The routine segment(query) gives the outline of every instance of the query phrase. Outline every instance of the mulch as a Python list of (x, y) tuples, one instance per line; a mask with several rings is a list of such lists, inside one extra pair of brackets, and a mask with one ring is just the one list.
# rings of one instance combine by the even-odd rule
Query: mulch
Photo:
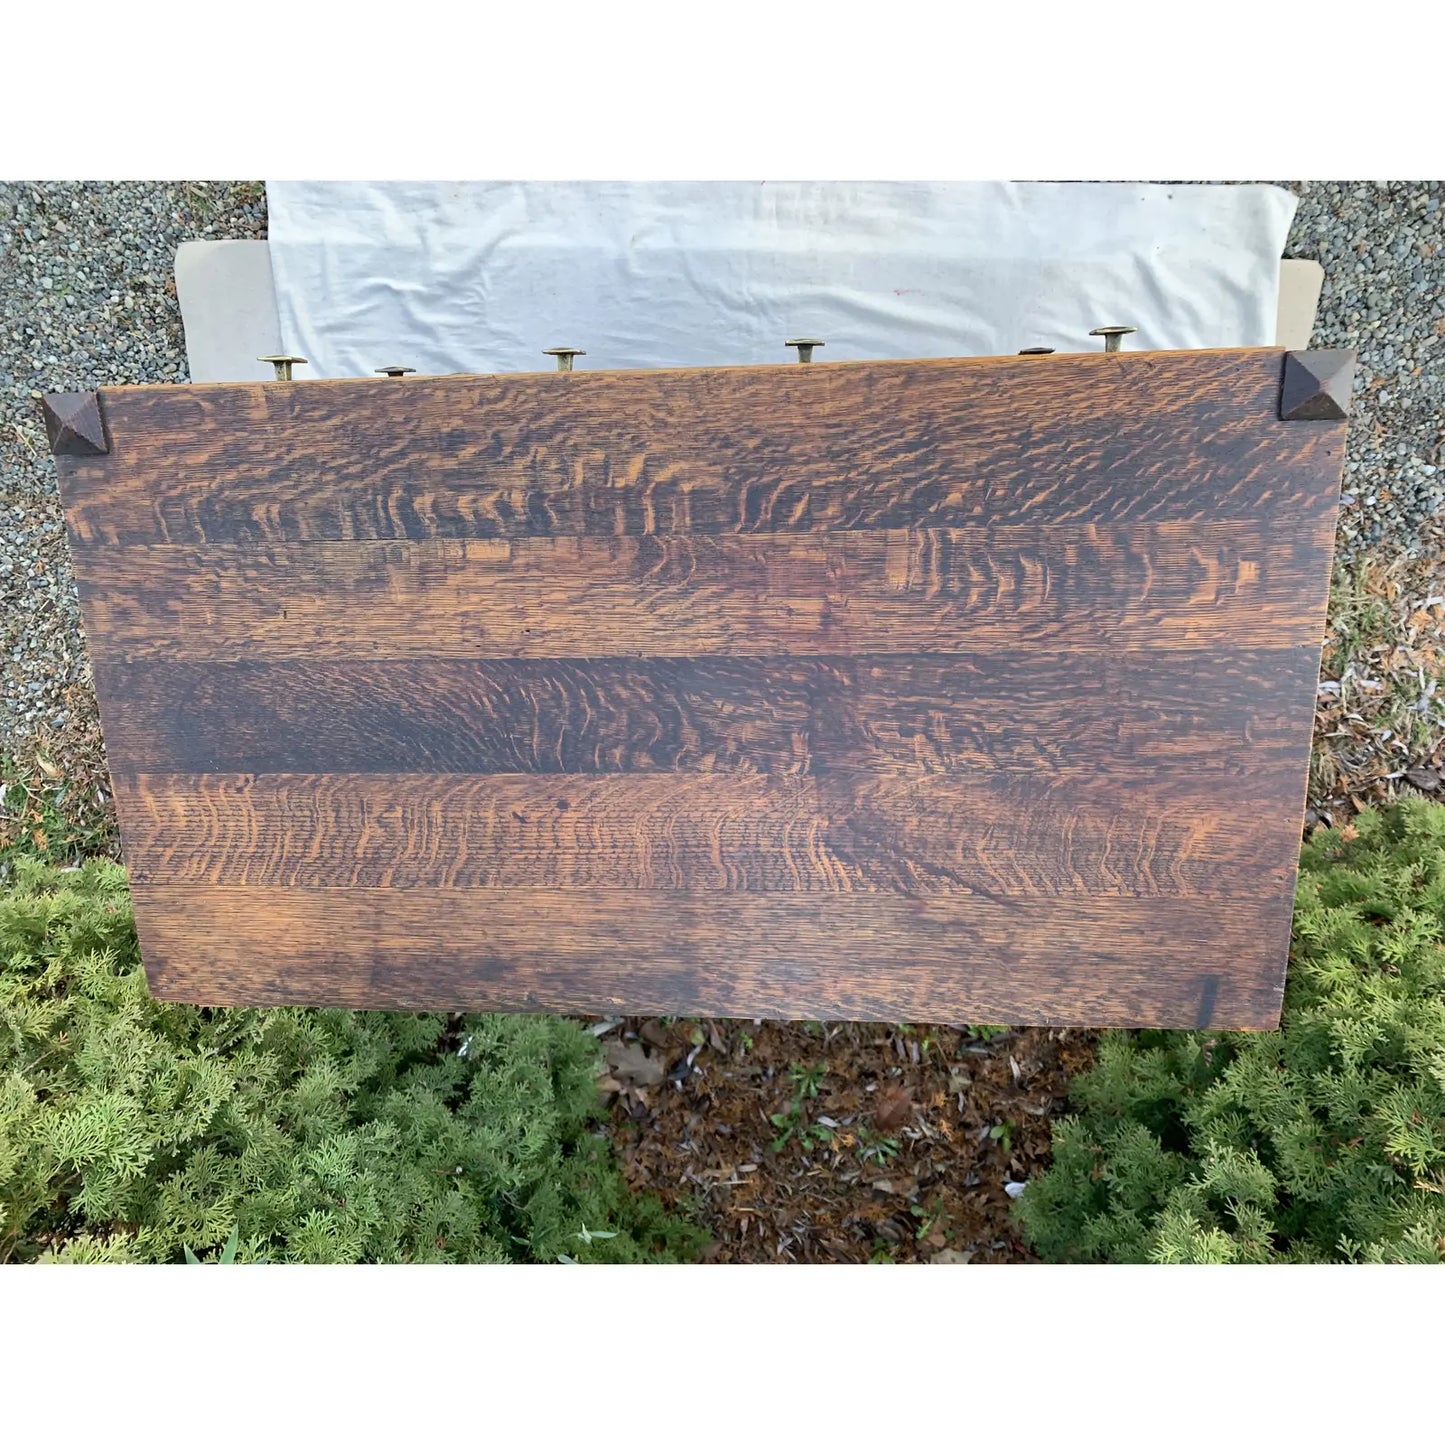
[(1070, 1078), (1092, 1062), (1094, 1034), (1078, 1029), (962, 1030), (922, 1026), (637, 1019), (599, 1022), (608, 1066), (599, 1083), (610, 1098), (610, 1132), (630, 1186), (653, 1191), (708, 1230), (712, 1238), (703, 1258), (716, 1262), (1033, 1262), (1011, 1217), (1012, 1196), (1049, 1161), (1052, 1121), (1063, 1111)]

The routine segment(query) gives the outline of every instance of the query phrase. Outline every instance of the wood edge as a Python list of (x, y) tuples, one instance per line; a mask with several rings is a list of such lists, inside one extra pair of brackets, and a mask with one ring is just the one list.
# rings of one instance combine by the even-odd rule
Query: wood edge
[[(282, 997), (261, 991), (235, 994), (214, 993), (205, 988), (171, 987), (147, 964), (147, 986), (154, 1001), (198, 1007), (263, 1009), (286, 1007), (325, 1009), (345, 1008), (348, 1012), (439, 1012), (535, 1014), (538, 1008), (481, 997), (460, 1004), (450, 995), (444, 1000), (419, 994), (413, 1002), (338, 1003), (323, 986), (312, 993), (303, 988)], [(1096, 1014), (1085, 1018), (1072, 1012), (1050, 1013), (995, 1017), (994, 1023), (1011, 1028), (1140, 1029), (1180, 1032), (1198, 1031), (1198, 1026), (1183, 1014), (1161, 1014), (1144, 1021), (1134, 1012), (1101, 1019)], [(797, 1023), (797, 1015), (762, 1007), (725, 1012), (689, 1007), (685, 1017), (725, 1020), (743, 1017), (781, 1023)], [(1252, 1014), (1217, 1018), (1209, 1027), (1208, 1032), (1249, 1033), (1279, 1032), (1278, 1014), (1271, 1021)], [(897, 1024), (897, 1014), (882, 1011), (863, 1017), (818, 1011), (810, 1021), (824, 1023)], [(977, 1023), (974, 1010), (961, 1015), (908, 1020), (918, 1026), (964, 1029)], [(541, 1010), (551, 1015), (584, 1015), (597, 1012), (597, 1001), (580, 999), (575, 1006)]]
[[(238, 988), (216, 987), (195, 978), (170, 979), (164, 959), (145, 964), (149, 992), (155, 1001), (213, 1008), (338, 1008), (366, 1012), (484, 1012), (514, 1014), (539, 1012), (537, 1002), (500, 998), (480, 988), (475, 994), (399, 992), (376, 1003), (352, 1000), (341, 1004), (325, 980), (303, 980), (283, 990), (245, 985)], [(1124, 1007), (1105, 1016), (1068, 1009), (993, 1009), (989, 1021), (1007, 1027), (1104, 1029), (1111, 1028), (1188, 1032), (1201, 1030), (1196, 1004), (1144, 1014)], [(776, 1022), (797, 1022), (798, 1013), (779, 1011), (773, 1003), (741, 999), (727, 1013), (696, 1001), (679, 1001), (678, 1010), (689, 1017), (722, 1019), (744, 1017)], [(1278, 1003), (1269, 1015), (1235, 1004), (1211, 1019), (1207, 1032), (1276, 1033), (1280, 1027)], [(862, 1015), (820, 1008), (809, 1017), (818, 1022), (881, 1024), (898, 1022), (898, 1010), (879, 1009)], [(909, 1018), (910, 1023), (962, 1029), (978, 1022), (977, 1009), (965, 1009), (959, 1014), (939, 1011), (925, 1018)], [(571, 1005), (550, 1003), (540, 1011), (563, 1014), (596, 1013), (599, 1000), (579, 995)]]
[[(897, 358), (867, 358), (813, 363), (805, 369), (792, 360), (699, 367), (615, 367), (559, 373), (553, 369), (425, 374), (407, 377), (408, 387), (434, 382), (465, 383), (503, 379), (532, 379), (563, 387), (585, 382), (592, 377), (684, 376), (711, 373), (781, 373), (800, 378), (823, 376), (845, 368), (882, 367), (912, 367), (970, 369), (1016, 363), (1024, 374), (1067, 364), (1106, 369), (1143, 361), (1177, 357), (1244, 357), (1274, 354), (1284, 357), (1287, 348), (1277, 345), (1253, 347), (1180, 348), (1169, 350), (1102, 352), (1062, 352), (1047, 356), (1022, 357), (1014, 353), (984, 356)], [(294, 379), (290, 382), (256, 381), (149, 383), (100, 389), (127, 393), (171, 391), (183, 386), (190, 391), (253, 390), (273, 386), (337, 387), (374, 385), (387, 381), (383, 376), (334, 378), (311, 377)]]
[[(1300, 841), (1287, 868), (1286, 881), (1281, 891), (1281, 907), (1285, 914), (1283, 925), (1284, 958), (1271, 983), (1275, 1003), (1272, 1021), (1233, 1026), (1242, 1031), (1275, 1032), (1281, 1028), (1283, 1004), (1293, 941), (1293, 923), (1299, 875), (1299, 858), (1304, 838), (1306, 817), (1309, 805), (1309, 771), (1313, 748), (1312, 738), (1304, 750), (1303, 761), (1298, 764), (1296, 825), (1295, 836)], [(1318, 680), (1328, 619), (1329, 596), (1327, 587), (1315, 608), (1319, 642), (1315, 652), (1315, 689), (1312, 695), (1312, 706), (1317, 700)], [(1333, 557), (1337, 538), (1339, 509), (1337, 504), (1331, 511), (1331, 526), (1327, 555)], [(1342, 446), (1339, 460), (1337, 488), (1343, 477), (1344, 459)]]

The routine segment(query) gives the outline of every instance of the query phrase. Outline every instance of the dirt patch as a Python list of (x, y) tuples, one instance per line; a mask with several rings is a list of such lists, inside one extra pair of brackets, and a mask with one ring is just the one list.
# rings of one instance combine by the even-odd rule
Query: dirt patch
[(1013, 1194), (1050, 1160), (1051, 1123), (1064, 1107), (1069, 1078), (1092, 1062), (1094, 1035), (1083, 1030), (970, 1030), (883, 1025), (627, 1019), (605, 1030), (609, 1066), (600, 1083), (611, 1098), (611, 1133), (631, 1186), (655, 1191), (712, 1233), (707, 1259), (718, 1262), (1031, 1262), (1009, 1214)]

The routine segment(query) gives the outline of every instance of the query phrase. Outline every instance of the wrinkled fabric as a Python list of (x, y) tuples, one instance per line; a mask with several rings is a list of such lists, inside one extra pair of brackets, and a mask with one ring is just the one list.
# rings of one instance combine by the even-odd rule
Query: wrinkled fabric
[(1180, 186), (1090, 183), (720, 182), (269, 182), (269, 240), (284, 348), (310, 358), (307, 377), (362, 376), (392, 364), (428, 373), (547, 370), (549, 346), (580, 346), (584, 369), (781, 363), (793, 359), (783, 343), (794, 336), (822, 338), (815, 361), (1008, 354), (1033, 345), (1078, 352), (1100, 348), (1089, 329), (1106, 323), (1135, 325), (1128, 350), (1274, 345), (1280, 259), (1296, 203), (1288, 192), (1272, 186)]

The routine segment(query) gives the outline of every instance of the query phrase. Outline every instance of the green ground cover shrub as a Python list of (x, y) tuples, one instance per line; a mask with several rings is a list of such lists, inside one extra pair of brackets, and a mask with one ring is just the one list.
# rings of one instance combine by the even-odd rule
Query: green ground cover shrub
[(1281, 1032), (1266, 1034), (1112, 1032), (1103, 1038), (1094, 1069), (1075, 1082), (1076, 1115), (1056, 1125), (1052, 1167), (1029, 1185), (1016, 1208), (1027, 1239), (1044, 1258), (1059, 1261), (1200, 1262), (1440, 1262), (1445, 1259), (1445, 806), (1412, 799), (1386, 811), (1362, 814), (1349, 829), (1317, 831), (1303, 850)]
[(146, 990), (122, 868), (100, 859), (66, 872), (32, 857), (15, 857), (0, 899), (0, 1261), (181, 1261), (189, 1248), (203, 1261), (221, 1256), (233, 1236), (236, 1261), (621, 1261), (692, 1257), (702, 1239), (654, 1200), (628, 1195), (604, 1139), (597, 1135), (596, 1040), (570, 1020), (524, 1016), (447, 1016), (295, 1009), (214, 1010), (153, 1002)]

